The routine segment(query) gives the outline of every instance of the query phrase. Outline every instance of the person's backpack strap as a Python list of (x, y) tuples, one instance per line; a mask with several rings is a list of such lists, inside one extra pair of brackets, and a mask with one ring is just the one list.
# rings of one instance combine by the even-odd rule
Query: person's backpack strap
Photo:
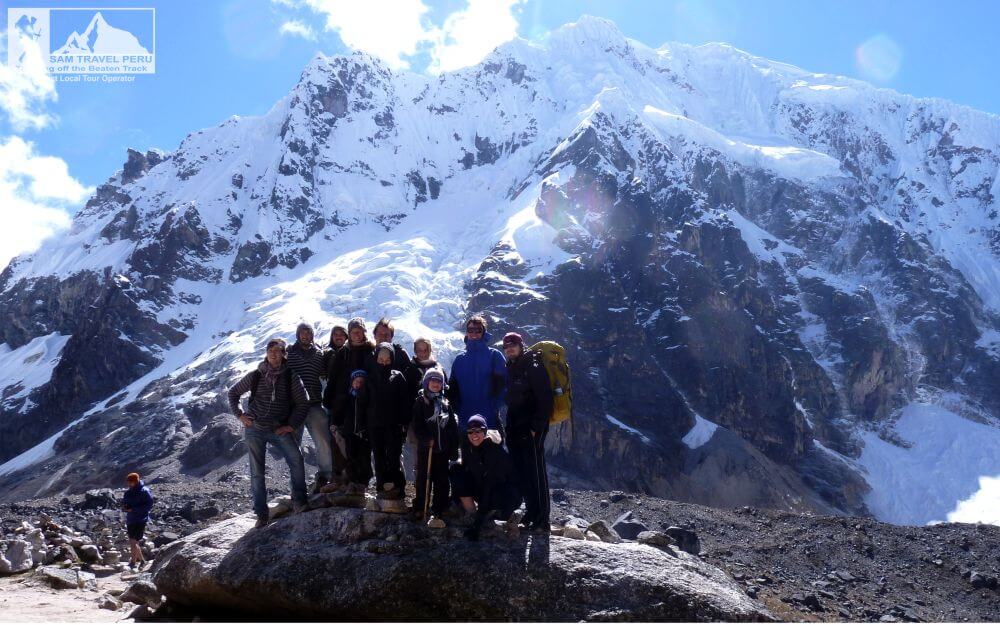
[(261, 373), (259, 369), (255, 369), (252, 373), (253, 377), (251, 383), (251, 387), (249, 400), (248, 405), (248, 409), (252, 406), (257, 393), (258, 388), (261, 378)]

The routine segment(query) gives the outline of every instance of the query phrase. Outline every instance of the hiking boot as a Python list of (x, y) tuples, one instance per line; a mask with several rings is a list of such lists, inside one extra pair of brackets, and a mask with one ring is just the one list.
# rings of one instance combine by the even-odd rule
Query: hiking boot
[(269, 517), (265, 515), (266, 516), (259, 516), (254, 526), (255, 529), (263, 528), (269, 524)]
[(427, 523), (427, 527), (431, 529), (443, 529), (446, 527), (446, 523), (440, 518), (436, 516), (432, 516)]
[(330, 480), (325, 476), (317, 473), (308, 492), (312, 495), (322, 492), (323, 487), (330, 483)]
[(382, 491), (386, 492), (390, 492), (394, 490), (396, 487), (395, 483), (391, 482), (387, 482), (382, 484)]

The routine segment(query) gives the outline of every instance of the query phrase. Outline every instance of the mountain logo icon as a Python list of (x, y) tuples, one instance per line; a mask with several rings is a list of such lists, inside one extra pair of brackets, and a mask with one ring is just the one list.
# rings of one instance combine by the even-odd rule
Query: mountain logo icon
[(80, 33), (74, 30), (69, 36), (63, 46), (51, 53), (59, 56), (83, 54), (149, 55), (150, 51), (143, 47), (138, 38), (129, 31), (112, 26), (105, 18), (99, 10), (94, 15), (84, 32)]

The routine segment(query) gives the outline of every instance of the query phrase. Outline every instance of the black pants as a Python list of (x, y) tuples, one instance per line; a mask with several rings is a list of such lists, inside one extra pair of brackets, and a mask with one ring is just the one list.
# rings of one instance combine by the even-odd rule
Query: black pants
[(526, 510), (523, 522), (534, 524), (548, 526), (550, 519), (550, 502), (548, 478), (544, 455), (544, 443), (547, 432), (547, 428), (534, 438), (529, 431), (511, 431), (507, 443), (511, 455), (519, 489), (523, 498)]
[[(450, 489), (448, 459), (445, 453), (435, 452), (431, 461), (431, 511), (436, 516), (440, 516), (448, 509), (450, 501), (449, 493)], [(416, 450), (416, 478), (415, 488), (416, 494), (413, 503), (414, 509), (423, 512), (425, 504), (425, 490), (427, 483), (428, 445), (420, 444)]]
[(348, 480), (353, 483), (361, 484), (367, 486), (372, 477), (372, 450), (369, 441), (363, 437), (349, 433), (344, 436), (346, 451), (346, 468)]
[(484, 524), (487, 518), (496, 518), (505, 522), (520, 505), (520, 496), (515, 485), (509, 482), (505, 482), (494, 486), (481, 496), (474, 497), (477, 504), (477, 510), (474, 522), (474, 527), (479, 528)]
[(377, 492), (382, 492), (383, 484), (391, 482), (400, 490), (404, 489), (406, 484), (401, 457), (402, 452), (403, 436), (397, 427), (374, 427), (369, 429), (369, 438), (373, 453)]

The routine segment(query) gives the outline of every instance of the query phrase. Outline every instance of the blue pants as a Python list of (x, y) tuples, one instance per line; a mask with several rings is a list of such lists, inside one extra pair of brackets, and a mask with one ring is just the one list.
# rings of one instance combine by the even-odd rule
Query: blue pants
[(310, 436), (313, 440), (316, 459), (319, 475), (329, 481), (334, 475), (334, 445), (330, 429), (330, 420), (325, 409), (322, 405), (317, 404), (310, 407), (303, 427), (299, 428), (295, 433), (297, 444), (301, 446), (304, 430), (308, 429)]
[(265, 479), (265, 469), (266, 447), (268, 443), (279, 448), (289, 468), (292, 500), (299, 503), (307, 503), (304, 462), (294, 434), (278, 435), (272, 431), (264, 430), (252, 426), (244, 429), (245, 441), (249, 456), (253, 510), (258, 517), (267, 516), (268, 512)]

